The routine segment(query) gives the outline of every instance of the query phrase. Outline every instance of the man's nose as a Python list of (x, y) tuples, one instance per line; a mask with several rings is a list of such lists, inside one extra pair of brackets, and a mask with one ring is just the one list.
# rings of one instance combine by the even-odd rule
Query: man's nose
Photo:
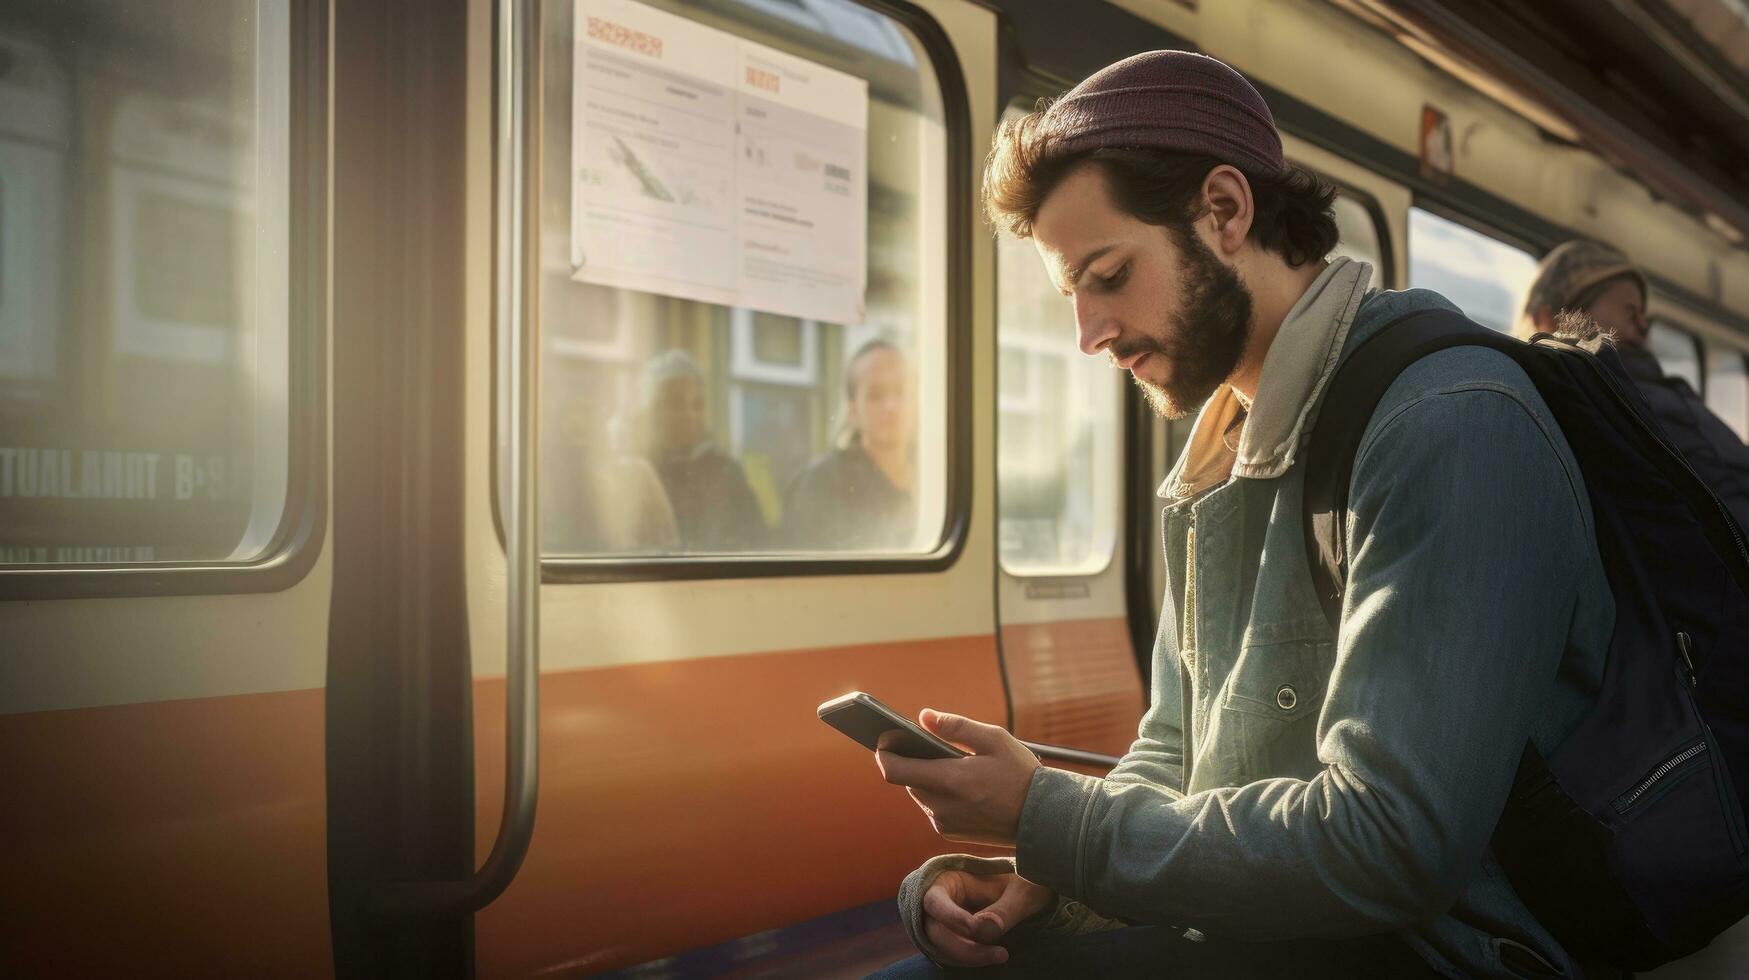
[(1120, 332), (1116, 320), (1103, 312), (1097, 305), (1084, 296), (1075, 295), (1074, 304), (1079, 349), (1085, 354), (1091, 355), (1099, 353), (1116, 340)]

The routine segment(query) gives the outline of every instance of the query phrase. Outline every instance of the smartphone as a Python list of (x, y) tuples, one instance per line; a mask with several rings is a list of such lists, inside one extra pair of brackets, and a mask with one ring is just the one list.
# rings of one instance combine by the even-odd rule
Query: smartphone
[(965, 757), (967, 753), (932, 734), (897, 713), (874, 697), (862, 692), (851, 692), (820, 704), (817, 710), (819, 718), (872, 751), (879, 749), (910, 758), (923, 759), (945, 759)]

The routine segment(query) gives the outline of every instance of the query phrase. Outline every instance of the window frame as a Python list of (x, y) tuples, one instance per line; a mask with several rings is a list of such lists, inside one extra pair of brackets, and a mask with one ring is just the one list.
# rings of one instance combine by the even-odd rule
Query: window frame
[[(904, 0), (847, 0), (889, 18), (912, 32), (934, 71), (942, 105), (945, 151), (944, 210), (947, 262), (946, 268), (943, 352), (946, 359), (945, 500), (942, 535), (934, 550), (916, 553), (797, 553), (693, 556), (541, 556), (541, 584), (588, 584), (622, 582), (941, 572), (954, 565), (964, 549), (971, 521), (973, 414), (970, 384), (955, 384), (955, 379), (969, 377), (972, 361), (971, 224), (962, 216), (971, 214), (971, 115), (964, 71), (948, 34), (930, 14)], [(489, 474), (492, 518), (501, 548), (505, 542), (501, 488), (504, 417), (496, 363), (497, 337), (504, 325), (493, 322), (491, 389), (493, 445)], [(521, 203), (529, 226), (539, 228), (539, 201), (531, 189)], [(544, 120), (535, 118), (527, 139), (539, 147)]]
[(288, 185), (287, 246), (287, 483), (280, 521), (261, 556), (248, 561), (187, 561), (87, 564), (0, 565), (0, 601), (35, 599), (155, 597), (279, 592), (298, 584), (315, 564), (327, 527), (326, 361), (329, 116), (331, 1), (311, 4), (286, 1), (289, 8), (287, 106)]

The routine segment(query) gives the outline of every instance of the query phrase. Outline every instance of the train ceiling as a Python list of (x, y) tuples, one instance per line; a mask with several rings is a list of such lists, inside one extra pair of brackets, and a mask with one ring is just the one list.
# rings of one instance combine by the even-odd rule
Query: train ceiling
[(1657, 193), (1692, 209), (1725, 238), (1740, 246), (1749, 236), (1749, 2), (1735, 0), (1331, 0), (1451, 68), (1457, 66), (1478, 87), (1519, 107), (1532, 118), (1560, 136), (1578, 139), (1644, 180)]

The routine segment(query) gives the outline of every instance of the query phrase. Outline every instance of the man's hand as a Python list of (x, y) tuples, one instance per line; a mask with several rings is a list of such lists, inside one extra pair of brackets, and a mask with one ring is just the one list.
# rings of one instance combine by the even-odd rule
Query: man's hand
[(1005, 963), (1009, 952), (996, 942), (1017, 924), (1048, 906), (1054, 900), (1052, 891), (1013, 874), (983, 876), (957, 870), (944, 871), (923, 895), (924, 935), (940, 956), (953, 966), (976, 967)]
[(1036, 756), (1003, 728), (924, 708), (919, 717), (922, 726), (943, 739), (964, 745), (976, 753), (963, 759), (917, 760), (878, 750), (875, 757), (886, 782), (905, 786), (942, 836), (952, 841), (1013, 847), (1032, 774), (1041, 765)]

